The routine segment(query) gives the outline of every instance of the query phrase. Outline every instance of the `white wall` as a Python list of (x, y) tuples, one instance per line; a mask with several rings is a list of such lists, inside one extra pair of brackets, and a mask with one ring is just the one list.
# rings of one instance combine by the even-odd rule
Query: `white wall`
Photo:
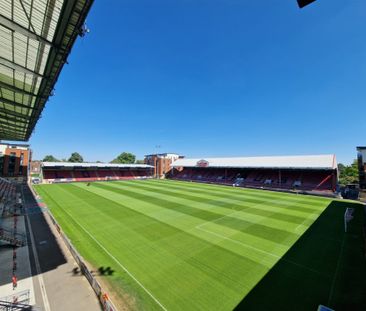
[(4, 155), (5, 154), (5, 150), (7, 147), (7, 145), (0, 144), (0, 153)]

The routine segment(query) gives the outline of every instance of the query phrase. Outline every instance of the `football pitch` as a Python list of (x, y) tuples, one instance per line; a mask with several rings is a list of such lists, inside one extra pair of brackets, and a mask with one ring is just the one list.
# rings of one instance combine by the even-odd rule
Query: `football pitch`
[[(84, 183), (40, 185), (35, 188), (81, 255), (95, 268), (110, 267), (114, 272), (110, 275), (103, 276), (120, 299), (117, 304), (138, 310), (231, 310), (236, 308), (242, 310), (316, 310), (319, 304), (327, 305), (338, 310), (364, 310), (366, 276), (363, 249), (363, 205), (318, 197), (168, 180), (129, 181)], [(355, 208), (355, 218), (351, 221), (348, 233), (344, 233), (343, 215), (347, 206)]]

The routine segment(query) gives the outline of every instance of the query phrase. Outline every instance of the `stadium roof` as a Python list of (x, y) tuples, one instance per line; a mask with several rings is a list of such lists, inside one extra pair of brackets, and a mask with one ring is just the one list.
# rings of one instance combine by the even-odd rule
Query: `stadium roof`
[(152, 168), (154, 167), (149, 165), (143, 164), (126, 164), (104, 163), (84, 163), (62, 162), (42, 162), (42, 166), (46, 168), (55, 168), (53, 167), (62, 168)]
[(307, 155), (305, 156), (275, 156), (253, 157), (242, 157), (220, 158), (205, 158), (187, 159), (189, 158), (175, 160), (172, 165), (174, 167), (205, 167), (228, 168), (265, 168), (288, 169), (333, 169), (337, 168), (337, 164), (335, 155)]
[(63, 66), (78, 35), (83, 33), (84, 21), (94, 0), (0, 0), (0, 139), (24, 141), (28, 140), (54, 87)]

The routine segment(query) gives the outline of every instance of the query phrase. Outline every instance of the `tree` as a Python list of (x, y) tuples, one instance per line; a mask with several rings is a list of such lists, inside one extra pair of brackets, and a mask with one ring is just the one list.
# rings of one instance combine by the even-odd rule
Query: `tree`
[(43, 162), (59, 162), (59, 160), (52, 155), (47, 155), (43, 158)]
[(135, 163), (136, 156), (133, 154), (128, 152), (124, 152), (119, 155), (113, 160), (112, 159), (111, 163), (131, 164)]
[(134, 162), (137, 164), (145, 164), (145, 161), (143, 160), (139, 160), (139, 159)]
[(338, 163), (338, 169), (339, 175), (342, 171), (343, 173), (343, 169), (344, 170), (346, 166), (344, 164), (340, 163)]
[(83, 158), (79, 153), (75, 152), (73, 152), (68, 160), (68, 162), (81, 163), (83, 162)]
[(352, 184), (356, 183), (356, 185), (359, 181), (358, 164), (357, 160), (354, 160), (352, 164), (350, 165), (343, 165), (342, 163), (338, 164), (339, 176), (339, 184), (343, 186), (348, 184)]

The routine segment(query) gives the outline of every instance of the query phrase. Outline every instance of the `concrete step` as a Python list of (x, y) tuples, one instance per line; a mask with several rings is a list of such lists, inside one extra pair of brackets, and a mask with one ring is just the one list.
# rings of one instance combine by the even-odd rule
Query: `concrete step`
[(14, 246), (18, 246), (19, 247), (24, 246), (26, 245), (26, 241), (25, 236), (21, 234), (17, 234), (9, 230), (2, 228), (0, 228), (0, 241), (4, 241)]
[(25, 311), (30, 310), (28, 311), (33, 311), (36, 309), (30, 305), (23, 304), (19, 303), (14, 303), (0, 300), (0, 310), (9, 311), (16, 311), (20, 310)]

